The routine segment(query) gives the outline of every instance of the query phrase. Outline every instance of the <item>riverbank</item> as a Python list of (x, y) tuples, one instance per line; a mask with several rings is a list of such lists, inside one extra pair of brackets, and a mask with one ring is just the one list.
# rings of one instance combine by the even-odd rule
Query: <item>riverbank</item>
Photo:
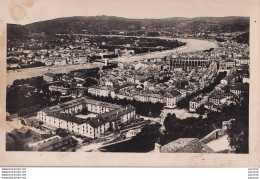
[[(128, 57), (120, 57), (113, 61), (124, 62), (138, 61), (140, 60), (152, 58), (158, 58), (170, 55), (173, 53), (180, 52), (191, 52), (202, 51), (207, 50), (211, 48), (217, 48), (218, 44), (215, 42), (210, 41), (206, 39), (205, 40), (195, 39), (178, 38), (164, 37), (156, 37), (159, 38), (171, 40), (179, 40), (179, 41), (187, 43), (185, 46), (182, 46), (175, 49), (158, 52), (153, 52), (145, 54), (136, 55)], [(80, 65), (74, 65), (58, 67), (39, 67), (27, 69), (12, 70), (8, 70), (7, 75), (7, 85), (12, 85), (13, 81), (17, 79), (24, 79), (39, 76), (41, 76), (46, 73), (68, 73), (73, 70), (100, 67), (104, 66), (104, 63), (94, 62), (96, 63), (88, 63)]]
[(19, 79), (24, 79), (38, 76), (42, 76), (43, 74), (50, 73), (55, 73), (53, 74), (60, 73), (68, 73), (71, 71), (79, 69), (87, 69), (91, 68), (100, 67), (104, 66), (104, 63), (98, 62), (93, 62), (95, 63), (90, 63), (74, 65), (62, 66), (57, 67), (51, 66), (53, 67), (40, 67), (23, 69), (15, 70), (8, 70), (7, 73), (7, 85), (12, 85), (13, 81)]

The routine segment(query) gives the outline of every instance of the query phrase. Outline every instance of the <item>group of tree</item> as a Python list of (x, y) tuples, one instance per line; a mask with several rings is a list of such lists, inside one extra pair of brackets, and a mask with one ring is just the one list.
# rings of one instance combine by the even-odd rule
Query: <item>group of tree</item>
[(19, 66), (15, 67), (7, 67), (7, 70), (21, 69), (26, 68), (30, 68), (37, 67), (46, 66), (45, 63), (39, 62), (37, 61), (31, 64), (29, 64), (25, 63), (27, 64), (21, 63), (20, 62)]
[(118, 67), (117, 63), (111, 63), (107, 66), (103, 66), (102, 69), (102, 70), (106, 70), (116, 68)]
[(6, 103), (6, 108), (7, 112), (12, 113), (18, 113), (19, 116), (25, 116), (30, 115), (42, 109), (42, 108), (58, 104), (59, 102), (63, 102), (71, 99), (69, 99), (63, 98), (65, 99), (60, 99), (61, 93), (59, 92), (53, 92), (49, 91), (49, 85), (45, 82), (41, 76), (37, 76), (39, 77), (34, 77), (25, 79), (15, 80), (11, 86), (7, 88)]
[(71, 71), (70, 73), (73, 74), (83, 74), (85, 78), (90, 77), (94, 78), (99, 79), (100, 76), (99, 73), (100, 68), (96, 67), (97, 68), (84, 69), (80, 69)]

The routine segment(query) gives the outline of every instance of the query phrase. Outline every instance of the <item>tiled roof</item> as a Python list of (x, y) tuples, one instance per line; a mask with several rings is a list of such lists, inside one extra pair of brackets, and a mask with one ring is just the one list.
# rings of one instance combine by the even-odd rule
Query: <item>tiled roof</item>
[(53, 139), (53, 140), (48, 141), (44, 143), (42, 143), (37, 146), (35, 146), (35, 149), (40, 150), (50, 146), (52, 146), (58, 143), (60, 143), (66, 140), (68, 140), (72, 137), (71, 136), (67, 136), (63, 138), (58, 138), (58, 137)]
[(172, 91), (167, 91), (164, 96), (169, 97), (174, 97), (181, 96), (181, 93), (176, 90), (170, 90)]
[(60, 119), (67, 121), (73, 122), (78, 124), (82, 124), (86, 122), (87, 120), (88, 119), (79, 118), (73, 115), (65, 113), (48, 113), (48, 116), (50, 116)]
[(119, 117), (120, 117), (135, 110), (134, 106), (128, 105), (123, 108), (118, 109), (102, 114), (101, 114), (94, 118), (90, 119), (89, 123), (93, 128), (94, 126), (94, 128), (111, 121), (115, 121), (119, 119)]
[(47, 73), (42, 76), (56, 77), (54, 74), (50, 73)]
[(100, 101), (98, 101), (90, 99), (83, 97), (73, 100), (57, 105), (47, 108), (46, 107), (43, 111), (47, 113), (50, 112), (58, 112), (72, 107), (75, 106), (82, 104), (92, 104), (94, 105), (106, 107), (116, 109), (121, 108), (121, 106), (119, 105), (108, 103)]
[(203, 143), (198, 140), (200, 139), (194, 138), (180, 138), (167, 144), (161, 147), (161, 152), (164, 153), (213, 153), (214, 151), (206, 145)]

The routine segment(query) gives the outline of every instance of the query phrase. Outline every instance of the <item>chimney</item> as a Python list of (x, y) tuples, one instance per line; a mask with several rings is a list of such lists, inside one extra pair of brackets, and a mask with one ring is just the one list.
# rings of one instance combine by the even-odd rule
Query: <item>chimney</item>
[(157, 143), (155, 143), (155, 150), (154, 148), (155, 153), (161, 153), (161, 145)]

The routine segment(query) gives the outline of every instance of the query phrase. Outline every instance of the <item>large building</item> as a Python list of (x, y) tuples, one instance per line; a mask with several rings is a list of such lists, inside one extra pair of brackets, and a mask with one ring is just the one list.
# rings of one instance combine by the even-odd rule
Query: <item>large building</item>
[(196, 97), (191, 100), (190, 99), (189, 106), (189, 111), (192, 112), (196, 112), (197, 108), (199, 108), (203, 103), (203, 98), (200, 96), (198, 96)]
[(88, 93), (93, 94), (91, 95), (102, 97), (102, 96), (105, 97), (111, 97), (109, 96), (113, 97), (115, 95), (113, 90), (110, 89), (112, 88), (105, 86), (92, 86), (88, 88)]
[[(87, 137), (94, 138), (98, 138), (105, 134), (109, 130), (113, 131), (120, 129), (121, 125), (129, 122), (135, 119), (136, 113), (135, 109), (132, 105), (122, 106), (93, 100), (82, 97), (83, 98), (76, 99), (62, 104), (47, 108), (37, 113), (37, 117), (39, 121), (43, 122), (45, 124), (58, 128), (62, 128), (74, 133), (82, 135)], [(77, 117), (74, 115), (81, 113), (85, 109), (90, 112), (98, 115), (95, 117), (90, 117), (86, 119)]]
[(49, 88), (50, 91), (56, 91), (61, 92), (62, 95), (65, 95), (69, 93), (70, 89), (68, 88), (63, 87), (54, 85), (50, 85)]
[(57, 80), (57, 79), (56, 75), (55, 75), (51, 73), (47, 73), (43, 75), (43, 80), (47, 82), (48, 83), (50, 83)]
[(165, 93), (164, 97), (166, 97), (166, 107), (169, 108), (174, 108), (176, 107), (176, 103), (181, 99), (181, 93), (176, 90), (171, 90), (173, 91), (169, 91)]
[(205, 67), (209, 65), (210, 64), (210, 60), (209, 59), (201, 58), (188, 58), (179, 57), (175, 58), (172, 58), (168, 60), (168, 62), (170, 66), (171, 69), (176, 68), (180, 68), (197, 67)]

